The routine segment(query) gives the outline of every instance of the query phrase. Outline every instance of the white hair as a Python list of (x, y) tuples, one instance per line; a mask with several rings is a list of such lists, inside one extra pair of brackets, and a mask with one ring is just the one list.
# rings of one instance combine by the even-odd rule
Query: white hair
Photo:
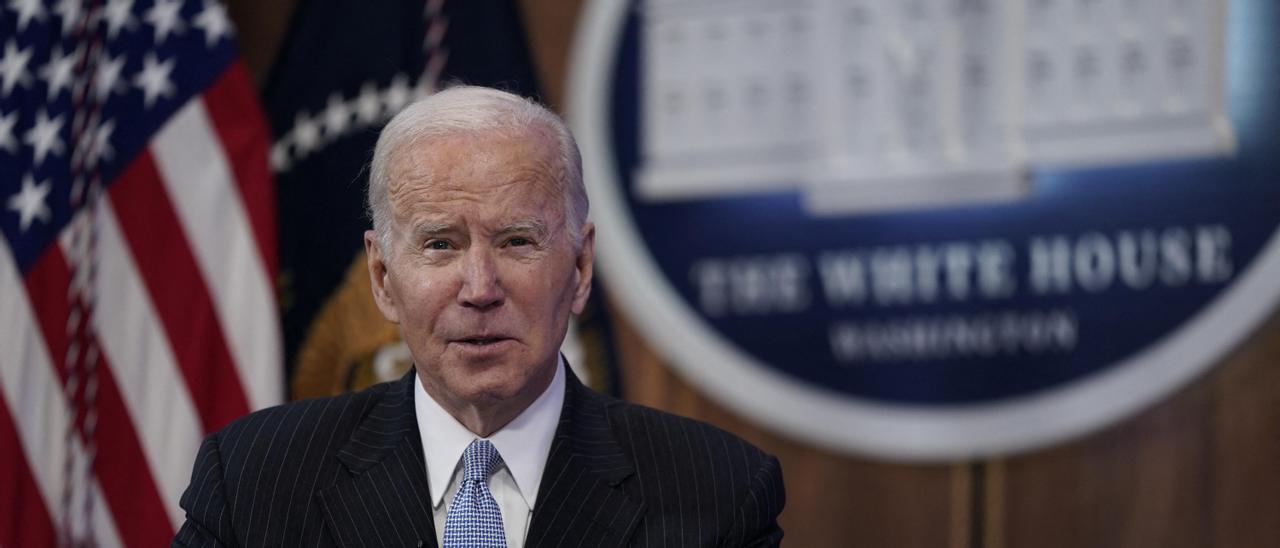
[(514, 94), (494, 89), (474, 86), (454, 86), (435, 93), (409, 105), (389, 121), (378, 138), (371, 163), (367, 197), (368, 211), (381, 248), (388, 251), (391, 210), (387, 191), (388, 169), (391, 158), (408, 145), (452, 135), (481, 133), (515, 137), (541, 136), (554, 140), (557, 146), (555, 173), (564, 199), (564, 213), (569, 236), (576, 249), (581, 243), (581, 230), (586, 220), (589, 204), (583, 181), (580, 152), (570, 131), (561, 118), (542, 105)]

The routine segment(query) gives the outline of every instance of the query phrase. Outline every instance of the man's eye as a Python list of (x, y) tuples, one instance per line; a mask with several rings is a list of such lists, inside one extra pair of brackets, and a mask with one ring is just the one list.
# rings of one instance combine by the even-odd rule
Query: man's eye
[(447, 241), (441, 240), (434, 240), (427, 243), (427, 249), (436, 250), (446, 250), (451, 249), (451, 245)]
[(521, 237), (515, 237), (508, 240), (508, 246), (525, 246), (533, 244), (529, 239)]

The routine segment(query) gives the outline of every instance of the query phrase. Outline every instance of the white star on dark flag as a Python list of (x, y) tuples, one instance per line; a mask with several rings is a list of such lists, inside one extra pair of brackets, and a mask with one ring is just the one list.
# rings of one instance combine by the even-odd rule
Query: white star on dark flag
[(361, 88), (360, 92), (355, 101), (356, 104), (355, 109), (358, 121), (366, 125), (373, 124), (378, 120), (382, 113), (382, 104), (377, 90), (372, 82), (366, 82)]
[(318, 123), (301, 111), (295, 117), (294, 129), (293, 132), (295, 145), (297, 153), (301, 156), (308, 154), (320, 144), (321, 140), (321, 135)]
[(59, 133), (63, 124), (63, 116), (56, 116), (51, 119), (43, 109), (37, 113), (36, 124), (24, 135), (24, 142), (33, 148), (34, 166), (39, 166), (50, 153), (60, 155), (63, 151), (63, 143), (59, 137)]
[(109, 39), (115, 39), (121, 29), (132, 29), (136, 26), (136, 22), (131, 14), (133, 5), (133, 0), (110, 0), (107, 5), (104, 11), (104, 17), (107, 22)]
[(64, 36), (69, 34), (75, 30), (75, 26), (79, 21), (81, 13), (81, 0), (61, 0), (54, 10), (58, 15), (61, 21), (61, 32)]
[(48, 90), (46, 99), (51, 102), (55, 100), (63, 88), (70, 89), (73, 77), (76, 60), (78, 56), (77, 51), (63, 56), (62, 46), (58, 46), (51, 55), (46, 65), (40, 69), (40, 75), (46, 82)]
[(180, 0), (158, 0), (145, 14), (146, 21), (154, 26), (154, 39), (157, 44), (163, 43), (170, 34), (181, 34), (186, 28), (180, 16), (182, 4)]
[(9, 8), (18, 14), (18, 21), (17, 25), (19, 33), (24, 31), (32, 19), (42, 20), (46, 17), (40, 0), (10, 0), (8, 4)]
[(332, 139), (339, 137), (349, 128), (352, 113), (350, 108), (345, 102), (340, 94), (336, 93), (330, 95), (323, 117), (326, 135)]
[(112, 93), (119, 92), (121, 87), (119, 81), (125, 62), (125, 58), (123, 54), (114, 58), (106, 57), (98, 64), (95, 85), (97, 97), (100, 101), (104, 101), (109, 98)]
[(115, 120), (107, 120), (98, 126), (97, 130), (94, 133), (87, 154), (87, 163), (90, 168), (95, 167), (100, 160), (111, 160), (114, 156), (114, 151), (111, 146), (111, 137), (115, 127)]
[(27, 174), (23, 180), (21, 190), (10, 197), (7, 204), (9, 209), (18, 213), (20, 230), (26, 232), (34, 220), (38, 219), (43, 222), (48, 222), (51, 217), (51, 213), (46, 203), (46, 199), (52, 188), (51, 182), (47, 180), (37, 183), (31, 175)]
[(223, 8), (217, 1), (204, 3), (204, 8), (194, 19), (194, 26), (201, 29), (205, 34), (207, 47), (212, 47), (225, 37), (232, 35), (232, 25)]
[(5, 46), (4, 58), (0, 58), (0, 86), (3, 90), (3, 95), (9, 95), (15, 86), (20, 83), (25, 86), (30, 84), (30, 76), (26, 73), (27, 65), (30, 61), (32, 54), (31, 48), (19, 50), (15, 41), (11, 39)]
[(171, 97), (174, 93), (174, 87), (169, 77), (175, 67), (175, 59), (170, 59), (160, 63), (153, 53), (148, 53), (144, 59), (144, 68), (134, 77), (134, 85), (142, 90), (144, 94), (144, 104), (146, 108), (151, 108), (158, 97)]
[(411, 90), (406, 76), (400, 74), (393, 78), (391, 85), (385, 90), (383, 98), (387, 112), (399, 112), (411, 99)]

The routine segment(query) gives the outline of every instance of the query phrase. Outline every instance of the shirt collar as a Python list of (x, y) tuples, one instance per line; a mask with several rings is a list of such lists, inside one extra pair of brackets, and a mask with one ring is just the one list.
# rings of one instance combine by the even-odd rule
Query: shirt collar
[[(529, 508), (533, 509), (545, 465), (559, 420), (565, 394), (565, 365), (561, 356), (558, 360), (552, 381), (540, 396), (518, 416), (500, 430), (488, 437), (498, 451)], [(414, 404), (429, 482), (428, 484), (433, 507), (439, 507), (453, 477), (458, 469), (463, 452), (477, 436), (460, 423), (427, 394), (419, 378), (415, 376)]]

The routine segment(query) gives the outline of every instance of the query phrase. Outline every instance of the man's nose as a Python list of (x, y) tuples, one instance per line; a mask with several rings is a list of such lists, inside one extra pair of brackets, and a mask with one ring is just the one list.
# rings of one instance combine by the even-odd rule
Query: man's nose
[(495, 259), (489, 250), (476, 247), (467, 250), (462, 267), (462, 285), (459, 291), (458, 300), (460, 305), (478, 309), (482, 311), (494, 308), (502, 304), (505, 297)]

